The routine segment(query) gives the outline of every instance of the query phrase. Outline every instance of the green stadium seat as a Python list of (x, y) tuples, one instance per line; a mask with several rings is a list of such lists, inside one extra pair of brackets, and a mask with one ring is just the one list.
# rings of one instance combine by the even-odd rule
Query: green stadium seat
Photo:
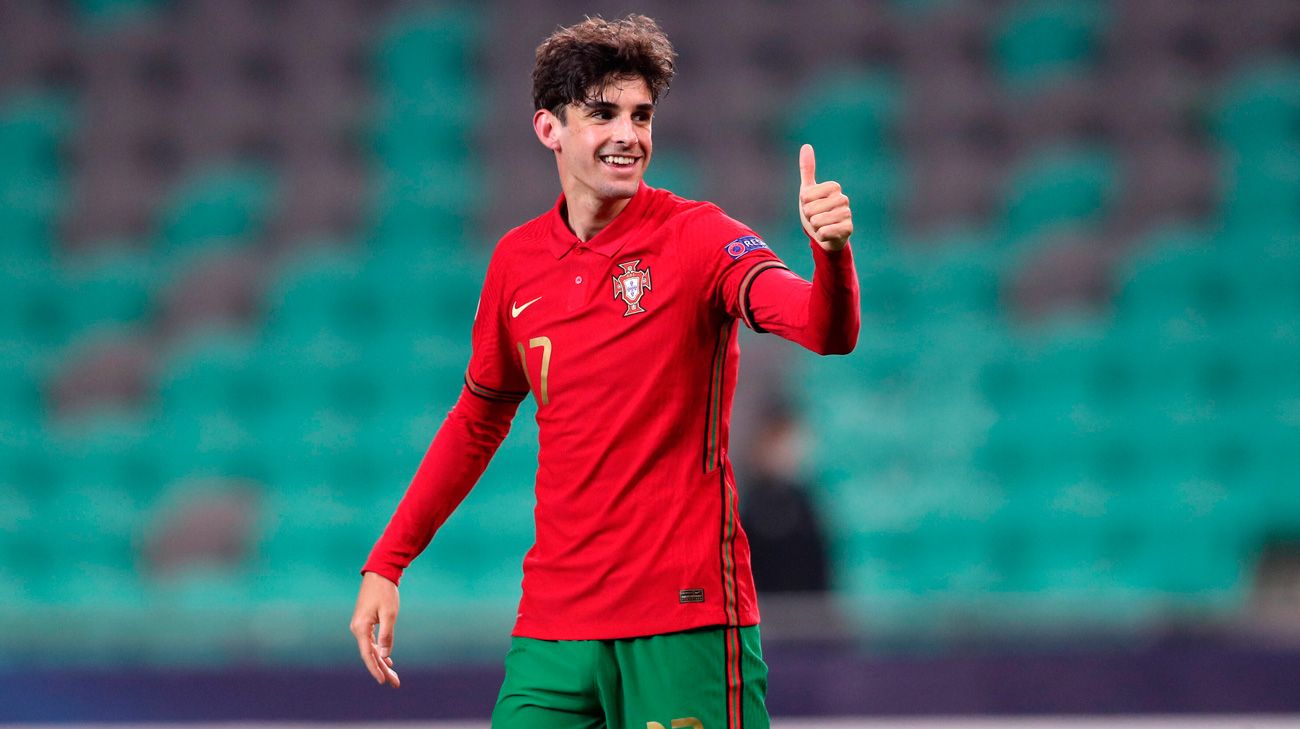
[(473, 129), (466, 118), (473, 114), (475, 107), (473, 103), (439, 104), (427, 109), (408, 109), (411, 104), (395, 99), (382, 102), (376, 113), (369, 139), (375, 162), (385, 169), (400, 171), (405, 174), (414, 174), (422, 164), (448, 165), (460, 164), (469, 166), (472, 162), (468, 155), (471, 149)]
[(9, 271), (0, 278), (0, 342), (12, 343), (23, 348), (54, 348), (66, 344), (74, 326), (73, 303), (61, 285), (55, 269), (40, 264)]
[(77, 331), (84, 331), (94, 326), (106, 323), (123, 324), (144, 322), (151, 312), (155, 286), (160, 272), (149, 257), (130, 253), (120, 253), (79, 264), (65, 272), (61, 282), (71, 303), (72, 327)]
[(259, 399), (275, 394), (267, 391), (246, 391), (241, 388), (242, 382), (239, 376), (246, 368), (255, 351), (253, 342), (241, 336), (224, 334), (213, 334), (193, 338), (186, 342), (163, 363), (158, 378), (159, 404), (163, 413), (212, 413), (225, 412), (236, 413), (260, 406)]
[(437, 204), (431, 205), (394, 196), (380, 196), (374, 203), (369, 215), (367, 243), (375, 250), (386, 251), (437, 250), (448, 252), (462, 248), (473, 227), (472, 222), (462, 212)]
[(12, 181), (36, 179), (49, 179), (57, 176), (62, 164), (62, 149), (66, 135), (71, 131), (74, 123), (74, 112), (67, 98), (55, 94), (11, 95), (0, 100), (0, 181), (4, 181), (7, 187)]
[(161, 210), (157, 236), (159, 248), (172, 254), (215, 246), (244, 245), (262, 234), (270, 212), (274, 208), (275, 188), (270, 174), (260, 168), (211, 168), (187, 180), (176, 189)]
[(0, 181), (0, 234), (5, 242), (5, 252), (9, 264), (20, 262), (43, 262), (52, 260), (54, 224), (67, 192), (58, 181), (43, 182), (19, 178), (20, 182)]
[(484, 30), (481, 18), (469, 5), (453, 9), (422, 10), (395, 15), (377, 46), (375, 67), (377, 84), (391, 94), (409, 98), (439, 98), (448, 107), (456, 105), (445, 101), (455, 97), (457, 91), (466, 90)]
[(910, 239), (900, 246), (916, 260), (912, 265), (920, 275), (920, 293), (926, 304), (925, 311), (960, 317), (973, 314), (996, 315), (1001, 311), (1001, 272), (1005, 262), (1005, 252), (997, 247), (992, 236), (981, 231), (959, 230), (920, 239)]
[[(891, 229), (906, 189), (907, 168), (896, 155), (897, 127), (903, 102), (902, 93), (895, 78), (846, 70), (829, 74), (790, 106), (798, 111), (787, 116), (784, 135), (794, 151), (803, 143), (811, 143), (818, 152), (818, 177), (839, 181), (852, 197), (856, 224), (859, 228), (880, 233)], [(791, 178), (789, 197), (795, 199), (797, 179)]]
[(1217, 137), (1234, 152), (1246, 158), (1259, 161), (1277, 152), (1280, 147), (1300, 141), (1300, 65), (1291, 60), (1260, 64), (1237, 73), (1222, 85), (1217, 113), (1212, 128)]
[(280, 275), (266, 295), (267, 321), (267, 335), (281, 337), (299, 332), (307, 333), (330, 332), (342, 337), (360, 337), (373, 330), (378, 312), (377, 293), (357, 284), (361, 263), (357, 256), (348, 253), (328, 251), (313, 253), (285, 264)]
[[(1291, 251), (1238, 249), (1226, 240), (1213, 245), (1189, 246), (1153, 246), (1131, 263), (1121, 280), (1122, 288), (1118, 303), (1120, 323), (1137, 326), (1152, 325), (1166, 329), (1165, 336), (1223, 333), (1246, 328), (1262, 331), (1264, 322), (1279, 322), (1282, 314), (1300, 303), (1300, 288), (1297, 284), (1300, 255)], [(1170, 323), (1182, 322), (1176, 328)]]
[(700, 171), (695, 163), (687, 156), (668, 152), (655, 152), (651, 166), (646, 171), (645, 181), (650, 186), (668, 190), (686, 199), (698, 199), (703, 192), (700, 177)]
[(6, 428), (7, 436), (0, 436), (0, 443), (4, 443), (6, 437), (19, 438), (24, 434), (24, 427), (39, 425), (44, 415), (44, 369), (26, 355), (27, 349), (22, 347), (6, 348), (0, 360), (0, 422), (13, 429)]
[(1101, 27), (1105, 20), (1103, 3), (1086, 0), (1082, 2), (1061, 0), (1023, 0), (1009, 7), (996, 29), (993, 44), (994, 61), (1007, 85), (1015, 89), (1041, 88), (1052, 81), (1093, 64), (1100, 44)]
[(397, 251), (386, 251), (370, 260), (358, 279), (358, 284), (378, 297), (380, 323), (392, 333), (411, 337), (438, 336), (448, 339), (456, 346), (442, 360), (463, 365), (468, 359), (467, 344), (485, 273), (486, 261), (466, 255), (462, 252), (431, 255), (432, 251), (402, 254)]
[(1238, 154), (1230, 155), (1224, 165), (1224, 199), (1222, 204), (1225, 226), (1232, 229), (1266, 226), (1274, 230), (1294, 232), (1300, 225), (1300, 157), (1300, 138), (1280, 141), (1274, 146), (1253, 156)]
[(891, 0), (890, 5), (905, 15), (925, 16), (929, 14), (942, 12), (962, 5), (961, 0)]
[(146, 508), (160, 489), (166, 477), (154, 452), (155, 424), (139, 413), (103, 411), (79, 416), (76, 420), (59, 420), (46, 427), (39, 447), (51, 460), (58, 473), (51, 481), (51, 494), (61, 493), (68, 488), (98, 488), (128, 501), (137, 509)]
[[(31, 581), (31, 588), (41, 610), (55, 612), (62, 610), (82, 611), (87, 604), (94, 604), (99, 620), (73, 620), (61, 621), (61, 627), (87, 636), (108, 629), (95, 624), (100, 621), (116, 625), (118, 630), (122, 624), (107, 617), (123, 611), (143, 609), (146, 604), (146, 596), (135, 568), (117, 562), (107, 563), (100, 561), (98, 552), (89, 551), (69, 562), (65, 561)], [(63, 636), (58, 644), (70, 636)]]
[(124, 571), (134, 569), (136, 531), (141, 524), (139, 507), (131, 496), (112, 488), (99, 485), (69, 483), (44, 502), (37, 514), (36, 523), (49, 543), (47, 551), (60, 565), (73, 566), (81, 564), (104, 565)]
[(1116, 174), (1111, 156), (1103, 151), (1062, 149), (1037, 154), (1021, 162), (1012, 173), (1005, 187), (1003, 222), (1005, 233), (1014, 240), (1024, 239), (1059, 225), (1085, 225), (1096, 221), (1106, 214), (1116, 193)]
[(440, 238), (451, 235), (458, 241), (462, 231), (454, 225), (459, 221), (468, 221), (481, 212), (487, 197), (483, 170), (479, 166), (460, 161), (442, 162), (438, 160), (404, 156), (387, 164), (375, 177), (375, 196), (372, 217), (376, 223), (387, 223), (390, 218), (396, 218), (418, 232), (427, 230), (435, 235), (426, 239), (426, 245), (437, 245)]
[(102, 32), (111, 30), (123, 24), (133, 22), (158, 10), (165, 0), (77, 0), (75, 6), (82, 23), (93, 30)]
[[(437, 73), (462, 74), (471, 71), (483, 33), (482, 19), (467, 5), (459, 8), (409, 12), (394, 17), (378, 46), (377, 74), (380, 81), (402, 88), (415, 88), (430, 75)], [(403, 81), (417, 82), (404, 86)]]
[[(790, 108), (799, 110), (789, 117), (786, 139), (793, 144), (811, 143), (820, 153), (818, 171), (822, 173), (822, 161), (833, 165), (836, 159), (847, 158), (853, 162), (872, 159), (888, 153), (895, 144), (896, 126), (902, 107), (901, 89), (894, 78), (851, 71), (827, 75)], [(826, 179), (837, 179), (834, 169), (828, 168)]]
[(916, 319), (918, 309), (921, 305), (921, 290), (923, 283), (913, 270), (901, 259), (884, 257), (878, 262), (859, 271), (863, 319), (879, 325), (892, 326), (910, 323)]
[(274, 574), (290, 573), (304, 566), (336, 571), (341, 575), (355, 576), (386, 522), (374, 518), (379, 513), (376, 509), (361, 510), (340, 498), (337, 490), (326, 485), (319, 485), (310, 489), (269, 494), (264, 509), (267, 524), (260, 545), (257, 560), (262, 569)]
[(27, 259), (42, 261), (49, 259), (52, 223), (66, 195), (62, 182), (63, 147), (74, 120), (73, 110), (65, 96), (33, 93), (9, 96), (0, 100), (0, 235), (5, 238), (6, 262)]

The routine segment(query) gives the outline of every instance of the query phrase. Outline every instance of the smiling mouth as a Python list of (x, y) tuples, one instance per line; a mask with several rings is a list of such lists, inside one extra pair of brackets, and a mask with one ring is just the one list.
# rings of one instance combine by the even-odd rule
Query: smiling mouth
[(605, 164), (617, 168), (627, 168), (631, 167), (637, 162), (639, 158), (625, 155), (603, 155), (598, 158)]

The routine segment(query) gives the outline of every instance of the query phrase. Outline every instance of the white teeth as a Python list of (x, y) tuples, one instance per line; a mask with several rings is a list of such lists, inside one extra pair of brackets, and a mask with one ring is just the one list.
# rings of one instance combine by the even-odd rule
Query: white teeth
[(632, 157), (620, 156), (614, 156), (604, 156), (600, 158), (607, 163), (623, 165), (630, 165), (636, 160)]

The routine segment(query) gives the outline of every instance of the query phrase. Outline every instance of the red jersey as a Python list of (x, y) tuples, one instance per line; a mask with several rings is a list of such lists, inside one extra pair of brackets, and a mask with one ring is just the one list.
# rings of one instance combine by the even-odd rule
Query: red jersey
[[(781, 281), (796, 280), (807, 302), (809, 284), (793, 276), (755, 233), (710, 204), (691, 201), (643, 185), (618, 216), (588, 242), (580, 241), (565, 223), (563, 195), (552, 210), (503, 236), (490, 262), (473, 329), (473, 352), (465, 380), (471, 405), (461, 396), (470, 421), (489, 422), (491, 408), (508, 413), (528, 394), (536, 399), (540, 441), (536, 491), (536, 541), (524, 559), (523, 592), (514, 634), (538, 639), (606, 639), (658, 634), (706, 626), (756, 624), (759, 619), (745, 533), (740, 525), (737, 489), (727, 453), (730, 411), (738, 370), (737, 320), (758, 329), (750, 296), (763, 271), (780, 270)], [(365, 568), (395, 580), (467, 491), (464, 472), (476, 479), (505, 430), (475, 433), (469, 428), (465, 442), (478, 441), (470, 468), (455, 468), (456, 488), (434, 485), (443, 495), (408, 495)], [(847, 265), (852, 296), (852, 335), (857, 336), (856, 284), (846, 249), (839, 267)], [(801, 327), (808, 323), (772, 318), (782, 325)]]

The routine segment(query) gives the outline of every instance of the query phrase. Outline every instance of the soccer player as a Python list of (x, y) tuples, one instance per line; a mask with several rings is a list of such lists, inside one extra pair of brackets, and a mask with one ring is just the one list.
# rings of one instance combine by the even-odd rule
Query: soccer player
[(400, 577), (480, 476), (506, 433), (519, 403), (530, 394), (536, 401), (540, 444), (536, 488), (536, 541), (523, 560), (523, 591), (492, 726), (502, 728), (633, 727), (637, 729), (767, 727), (766, 674), (759, 641), (759, 615), (728, 449), (729, 416), (738, 370), (737, 324), (776, 334), (822, 354), (848, 353), (856, 344), (859, 323), (857, 282), (848, 243), (853, 228), (848, 200), (836, 182), (816, 182), (813, 148), (799, 150), (799, 209), (816, 267), (811, 283), (789, 272), (759, 236), (709, 203), (685, 200), (641, 181), (652, 156), (652, 120), (674, 72), (674, 49), (653, 19), (633, 14), (615, 22), (596, 17), (556, 31), (538, 47), (533, 75), (535, 135), (555, 156), (562, 193), (552, 209), (506, 234), (493, 252), (472, 330), (472, 352), (461, 395), (434, 438), (397, 510), (366, 562), (351, 627), (363, 661), (377, 682), (399, 686), (391, 655)]

